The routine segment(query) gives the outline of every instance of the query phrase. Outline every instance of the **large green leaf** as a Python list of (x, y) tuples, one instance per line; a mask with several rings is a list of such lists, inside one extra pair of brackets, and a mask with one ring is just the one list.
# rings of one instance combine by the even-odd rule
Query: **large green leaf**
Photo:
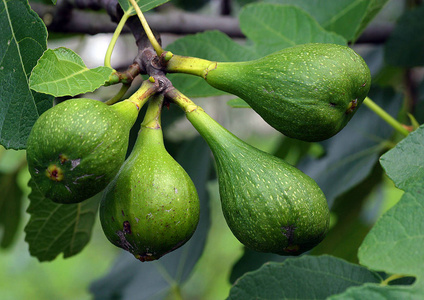
[(29, 89), (28, 78), (37, 61), (47, 47), (47, 31), (44, 24), (37, 14), (31, 10), (26, 0), (9, 1), (3, 0), (0, 3), (0, 47), (0, 143), (7, 148), (22, 149), (26, 147), (26, 141), (32, 127), (37, 118), (47, 109), (52, 106), (52, 97), (42, 94), (35, 93)]
[(187, 279), (201, 255), (203, 251), (210, 224), (208, 203), (209, 197), (206, 187), (212, 165), (210, 152), (206, 143), (199, 136), (191, 141), (187, 141), (182, 148), (179, 149), (176, 159), (191, 177), (197, 189), (200, 200), (200, 219), (196, 231), (191, 239), (184, 245), (180, 248), (164, 256), (157, 261), (145, 263), (138, 262), (132, 255), (127, 252), (123, 252), (117, 259), (115, 264), (107, 275), (103, 278), (95, 282), (91, 285), (90, 289), (96, 299), (106, 300), (116, 299), (129, 300), (136, 299), (140, 300), (147, 299), (165, 299), (168, 294), (176, 287), (180, 287)]
[(105, 83), (113, 72), (113, 69), (106, 67), (99, 67), (92, 69), (87, 68), (80, 56), (70, 49), (61, 47), (53, 50), (51, 49), (46, 50), (33, 70), (30, 79), (30, 86), (33, 90), (58, 97), (63, 96), (73, 96), (94, 91)]
[(384, 5), (389, 0), (319, 0), (315, 1), (305, 0), (265, 0), (265, 2), (295, 5), (303, 9), (316, 19), (321, 26), (327, 30), (332, 31), (342, 36), (348, 40), (355, 40)]
[(387, 175), (391, 178), (397, 187), (404, 190), (408, 190), (410, 187), (417, 186), (424, 186), (424, 142), (424, 125), (408, 135), (408, 137), (399, 142), (395, 148), (388, 152), (380, 158), (381, 164), (386, 171)]
[(400, 19), (389, 39), (385, 45), (385, 58), (386, 62), (394, 66), (407, 67), (424, 66), (424, 57), (423, 53), (424, 49), (424, 17), (423, 19), (424, 11), (424, 6), (421, 6), (411, 11), (406, 12)]
[(281, 263), (268, 263), (264, 265), (256, 271), (247, 273), (238, 280), (230, 291), (229, 299), (241, 299), (245, 300), (254, 299), (324, 299), (329, 296), (343, 292), (349, 287), (361, 285), (368, 282), (377, 283), (382, 279), (375, 273), (363, 267), (349, 263), (343, 260), (329, 256), (303, 256), (299, 258), (289, 258)]
[[(140, 8), (142, 12), (145, 12), (163, 4), (170, 1), (171, 0), (136, 0), (136, 2)], [(126, 12), (131, 10), (131, 14), (134, 15), (136, 14), (134, 9), (129, 0), (119, 0), (119, 3), (124, 11)]]
[(314, 42), (319, 43), (331, 43), (335, 44), (346, 45), (346, 41), (343, 37), (331, 32), (325, 30), (307, 13), (298, 7), (286, 5), (278, 5), (262, 3), (255, 3), (245, 6), (242, 10), (239, 17), (240, 21), (240, 26), (244, 34), (255, 43), (255, 48), (256, 52), (263, 56), (282, 49), (300, 44), (310, 43)]
[(391, 273), (410, 275), (421, 276), (420, 283), (424, 285), (424, 270), (422, 262), (424, 262), (424, 253), (422, 250), (424, 247), (424, 188), (416, 186), (406, 192), (397, 204), (380, 218), (365, 239), (359, 250), (358, 256), (361, 264), (369, 267), (375, 270)]
[(423, 145), (424, 127), (423, 125), (402, 141), (394, 148), (381, 157), (381, 163), (388, 175), (400, 189), (405, 190), (405, 194), (398, 203), (381, 217), (363, 242), (358, 255), (361, 263), (376, 270), (380, 270), (390, 273), (413, 275), (418, 276), (418, 280), (424, 290), (424, 267), (420, 262), (424, 262), (424, 252), (420, 250), (424, 249), (424, 172), (422, 167), (424, 149)]
[(25, 240), (28, 242), (31, 255), (36, 257), (41, 261), (50, 261), (56, 258), (62, 251), (65, 258), (72, 256), (80, 252), (86, 245), (89, 242), (98, 207), (98, 198), (95, 197), (77, 204), (58, 204), (44, 197), (35, 185), (32, 180), (28, 183), (32, 190), (29, 198), (31, 203), (27, 210), (31, 217), (25, 229), (26, 235)]

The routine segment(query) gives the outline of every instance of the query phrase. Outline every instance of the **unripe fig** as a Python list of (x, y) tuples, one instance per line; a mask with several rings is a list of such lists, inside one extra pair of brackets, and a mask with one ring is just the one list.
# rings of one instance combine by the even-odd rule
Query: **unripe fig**
[(369, 68), (361, 57), (349, 47), (332, 44), (324, 44), (314, 43), (290, 47), (253, 61), (241, 62), (212, 62), (200, 59), (183, 57), (175, 55), (169, 62), (168, 71), (189, 73), (203, 77), (211, 86), (238, 96), (244, 100), (270, 125), (287, 136), (307, 141), (320, 141), (331, 137), (345, 127), (367, 95), (370, 89), (371, 79)]
[(53, 107), (40, 116), (34, 125), (28, 139), (27, 146), (27, 158), (30, 174), (40, 191), (48, 198), (59, 203), (75, 203), (85, 200), (103, 190), (116, 174), (124, 161), (128, 145), (129, 132), (137, 117), (139, 108), (136, 104), (130, 101), (125, 101), (109, 106), (99, 101), (85, 98), (78, 98), (65, 101)]
[[(197, 226), (199, 218), (199, 200), (194, 184), (186, 172), (172, 157), (166, 150), (163, 143), (163, 137), (159, 117), (160, 113), (158, 106), (154, 111), (154, 105), (162, 105), (161, 101), (150, 103), (135, 145), (130, 155), (122, 166), (118, 174), (107, 187), (104, 192), (100, 207), (100, 219), (104, 233), (111, 243), (130, 252), (141, 261), (152, 261), (182, 246), (193, 234)], [(154, 118), (149, 118), (156, 113)]]
[(297, 255), (314, 247), (324, 238), (329, 227), (329, 211), (325, 196), (314, 180), (296, 168), (290, 165), (283, 160), (255, 148), (242, 141), (221, 126), (199, 107), (185, 114), (189, 120), (208, 143), (214, 155), (217, 167), (222, 210), (228, 226), (241, 243), (256, 251), (290, 255)]

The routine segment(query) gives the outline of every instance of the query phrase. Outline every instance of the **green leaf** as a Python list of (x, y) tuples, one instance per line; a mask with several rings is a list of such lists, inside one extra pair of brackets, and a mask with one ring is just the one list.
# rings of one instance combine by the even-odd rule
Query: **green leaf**
[[(145, 12), (150, 10), (165, 3), (171, 1), (169, 0), (136, 0), (136, 2), (140, 8), (142, 12)], [(135, 15), (136, 14), (134, 9), (129, 0), (118, 0), (124, 12), (128, 11), (129, 10), (131, 11), (131, 15)]]
[(424, 254), (421, 250), (424, 246), (424, 204), (423, 197), (424, 193), (423, 164), (421, 163), (424, 151), (422, 140), (424, 133), (424, 126), (421, 126), (398, 144), (391, 150), (381, 157), (380, 161), (388, 176), (394, 181), (395, 185), (406, 191), (400, 201), (380, 218), (365, 239), (359, 250), (359, 258), (361, 263), (374, 269), (391, 273), (421, 276), (419, 283), (423, 284), (424, 270), (417, 262), (424, 261)]
[(423, 53), (424, 47), (424, 35), (422, 34), (424, 31), (424, 6), (421, 6), (413, 10), (406, 12), (399, 20), (397, 25), (385, 45), (385, 59), (388, 64), (401, 67), (412, 67), (424, 65), (424, 57)]
[(146, 263), (142, 263), (136, 260), (133, 255), (123, 251), (122, 255), (118, 256), (115, 264), (107, 275), (103, 278), (93, 283), (90, 288), (91, 291), (94, 295), (94, 299), (108, 300), (117, 299), (165, 299), (167, 294), (175, 287), (180, 287), (187, 280), (199, 258), (202, 254), (210, 225), (209, 206), (209, 195), (205, 185), (209, 179), (212, 162), (209, 148), (202, 138), (198, 137), (184, 143), (183, 147), (179, 149), (176, 159), (187, 172), (192, 179), (197, 189), (200, 200), (200, 219), (196, 231), (190, 240), (180, 248), (164, 256), (157, 261)]
[[(352, 119), (343, 130), (333, 137), (321, 143), (326, 151), (325, 155), (319, 159), (309, 158), (302, 161), (298, 166), (303, 171), (314, 179), (321, 188), (326, 196), (330, 206), (331, 206), (335, 198), (358, 184), (369, 174), (376, 163), (381, 153), (386, 147), (386, 141), (391, 136), (393, 129), (363, 104)], [(392, 116), (396, 116), (401, 106), (401, 95), (396, 93), (391, 89), (381, 89), (376, 87), (372, 87), (369, 96)]]
[(263, 264), (270, 262), (281, 262), (288, 258), (287, 256), (283, 256), (271, 253), (263, 253), (255, 251), (245, 247), (243, 255), (240, 258), (234, 265), (231, 272), (230, 281), (233, 285), (236, 281), (236, 280), (246, 273), (259, 269)]
[(51, 49), (46, 50), (38, 62), (33, 71), (30, 78), (30, 86), (33, 90), (58, 97), (63, 96), (73, 96), (94, 91), (105, 83), (113, 72), (113, 69), (106, 67), (99, 67), (92, 69), (87, 68), (80, 56), (73, 51), (66, 48), (62, 47), (53, 50)]
[(340, 0), (336, 1), (328, 0), (315, 1), (305, 0), (265, 0), (265, 2), (294, 5), (300, 7), (316, 19), (321, 26), (327, 30), (332, 31), (342, 36), (348, 40), (355, 40), (384, 5), (389, 0)]
[(3, 248), (7, 248), (11, 245), (18, 230), (20, 224), (21, 218), (22, 212), (21, 214), (22, 198), (23, 194), (17, 183), (17, 178), (18, 172), (14, 172), (9, 174), (0, 174), (0, 228), (2, 228), (2, 233), (0, 247)]
[(424, 145), (422, 141), (424, 140), (424, 124), (421, 127), (411, 133), (407, 137), (397, 144), (395, 148), (386, 153), (380, 158), (380, 162), (387, 174), (393, 181), (398, 188), (406, 190), (413, 186), (423, 186), (424, 182)]
[(380, 11), (385, 5), (388, 1), (389, 0), (370, 0), (368, 1), (364, 1), (369, 4), (368, 5), (367, 9), (357, 30), (355, 36), (353, 40), (355, 40), (358, 38), (368, 25)]
[(352, 300), (375, 299), (418, 299), (416, 300), (422, 299), (424, 294), (424, 290), (419, 288), (413, 288), (402, 286), (380, 286), (373, 284), (366, 284), (359, 287), (351, 287), (344, 293), (328, 298), (330, 300)]
[[(180, 55), (197, 57), (213, 61), (218, 61), (222, 62), (229, 61), (242, 61), (257, 58), (257, 54), (237, 43), (220, 31), (208, 31), (206, 32), (187, 36), (179, 39), (167, 46), (167, 50)], [(182, 74), (171, 74), (168, 76), (176, 88), (189, 97), (199, 97), (223, 95), (223, 92), (213, 88), (206, 83), (204, 79), (190, 75)]]
[(331, 43), (335, 44), (346, 45), (347, 41), (342, 37), (334, 33), (327, 31), (320, 26), (316, 20), (303, 10), (295, 6), (260, 3), (256, 3), (245, 6), (242, 10), (239, 17), (240, 21), (240, 28), (246, 36), (256, 44), (255, 49), (261, 56), (266, 55), (284, 48), (302, 44), (315, 42), (320, 43)]
[(7, 148), (18, 149), (22, 149), (26, 147), (26, 141), (33, 124), (41, 114), (51, 106), (53, 97), (36, 93), (30, 90), (28, 82), (28, 78), (37, 61), (47, 47), (47, 31), (45, 25), (36, 13), (31, 10), (26, 0), (7, 1), (3, 0), (0, 3), (0, 47), (0, 144)]
[(228, 101), (227, 104), (228, 105), (231, 107), (236, 108), (251, 108), (249, 104), (248, 104), (243, 100), (239, 98), (235, 98)]
[(289, 258), (281, 263), (268, 263), (264, 265), (256, 271), (247, 273), (238, 280), (230, 291), (229, 299), (241, 299), (245, 300), (254, 299), (324, 299), (329, 296), (343, 292), (349, 287), (361, 285), (368, 282), (378, 283), (381, 279), (377, 274), (361, 266), (355, 265), (334, 257), (328, 256), (304, 256), (297, 258)]
[[(420, 250), (424, 249), (424, 204), (423, 200), (424, 188), (420, 187), (416, 187), (406, 192), (398, 203), (383, 215), (376, 223), (365, 239), (359, 250), (358, 255), (361, 264), (378, 271), (383, 271), (394, 274), (402, 274), (420, 276), (424, 276), (424, 268), (420, 262), (424, 262), (424, 252)], [(422, 278), (420, 283), (423, 284)]]
[(33, 191), (29, 196), (31, 203), (27, 210), (31, 217), (25, 229), (26, 235), (25, 239), (29, 245), (29, 250), (32, 256), (36, 257), (41, 261), (50, 261), (56, 258), (62, 251), (65, 258), (72, 256), (80, 252), (90, 240), (92, 228), (94, 223), (98, 207), (98, 198), (95, 197), (77, 204), (58, 204), (44, 197), (39, 191), (31, 179), (29, 185)]

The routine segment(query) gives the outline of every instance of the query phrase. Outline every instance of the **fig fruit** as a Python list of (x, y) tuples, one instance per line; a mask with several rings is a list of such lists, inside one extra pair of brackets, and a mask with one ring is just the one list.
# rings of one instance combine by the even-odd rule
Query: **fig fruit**
[(140, 108), (152, 92), (149, 88), (150, 84), (146, 83), (130, 98), (110, 106), (97, 100), (82, 98), (67, 100), (51, 108), (41, 115), (35, 123), (30, 133), (27, 143), (27, 158), (29, 171), (36, 185), (44, 196), (55, 202), (64, 204), (77, 203), (89, 198), (103, 190), (116, 174), (124, 161), (127, 150), (130, 130), (137, 118)]
[(314, 180), (293, 166), (276, 157), (251, 146), (238, 138), (221, 126), (200, 108), (193, 105), (187, 100), (178, 102), (185, 110), (188, 119), (207, 142), (213, 153), (216, 162), (220, 194), (223, 214), (230, 229), (240, 242), (253, 250), (281, 254), (297, 255), (314, 247), (324, 238), (328, 230), (330, 213), (325, 196)]
[(196, 189), (188, 174), (172, 157), (164, 147), (162, 130), (160, 124), (160, 108), (162, 101), (152, 99), (150, 103), (136, 141), (134, 148), (116, 176), (104, 191), (100, 206), (100, 218), (103, 231), (111, 243), (130, 252), (141, 261), (152, 261), (180, 247), (193, 235), (199, 220), (199, 201)]
[(287, 48), (256, 60), (244, 62), (212, 62), (200, 59), (174, 55), (169, 62), (167, 68), (168, 72), (182, 72), (202, 76), (211, 86), (238, 96), (244, 100), (269, 124), (282, 133), (290, 137), (306, 141), (319, 141), (327, 139), (339, 132), (350, 120), (369, 92), (371, 81), (370, 71), (363, 59), (352, 49), (345, 46), (330, 44), (311, 43)]
[(65, 101), (53, 107), (40, 116), (34, 125), (28, 139), (27, 146), (27, 158), (30, 173), (40, 191), (48, 198), (59, 203), (75, 203), (85, 200), (101, 191), (112, 179), (124, 161), (128, 144), (129, 132), (137, 117), (138, 109), (134, 103), (125, 101), (109, 106), (99, 101), (90, 99), (80, 98)]

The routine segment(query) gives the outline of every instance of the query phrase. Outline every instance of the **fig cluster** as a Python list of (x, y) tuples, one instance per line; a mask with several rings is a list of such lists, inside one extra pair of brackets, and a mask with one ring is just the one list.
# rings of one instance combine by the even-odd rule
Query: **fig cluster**
[[(27, 157), (30, 174), (37, 187), (46, 198), (58, 203), (67, 204), (79, 203), (103, 191), (100, 207), (100, 221), (107, 239), (113, 244), (131, 253), (142, 262), (155, 260), (185, 244), (195, 232), (199, 219), (199, 198), (191, 178), (167, 151), (164, 145), (160, 114), (165, 103), (174, 103), (184, 110), (187, 118), (207, 142), (215, 159), (223, 214), (230, 229), (240, 242), (253, 250), (284, 255), (297, 255), (311, 249), (321, 242), (328, 230), (330, 214), (325, 196), (314, 180), (293, 166), (281, 159), (252, 147), (222, 127), (203, 110), (171, 85), (158, 89), (154, 78), (150, 77), (135, 94), (128, 99), (112, 105), (85, 98), (66, 100), (42, 114), (33, 127), (27, 143)], [(192, 74), (202, 77), (214, 87), (241, 97), (272, 126), (286, 135), (306, 141), (319, 141), (333, 136), (346, 125), (368, 93), (371, 80), (369, 70), (362, 58), (348, 47), (328, 44), (308, 44), (285, 49), (255, 61), (232, 63), (221, 63), (175, 55), (168, 59), (161, 71)], [(127, 158), (129, 133), (137, 118), (141, 105), (149, 102), (135, 145)]]

